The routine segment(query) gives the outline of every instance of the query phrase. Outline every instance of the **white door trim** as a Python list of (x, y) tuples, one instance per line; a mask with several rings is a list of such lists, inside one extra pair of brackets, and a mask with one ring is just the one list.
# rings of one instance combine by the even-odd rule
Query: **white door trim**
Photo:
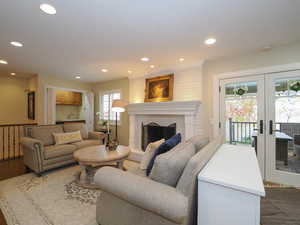
[(290, 64), (279, 65), (268, 67), (264, 67), (248, 70), (235, 71), (235, 72), (222, 73), (218, 74), (213, 77), (213, 87), (212, 91), (213, 101), (213, 116), (210, 120), (213, 127), (213, 137), (215, 137), (220, 134), (219, 124), (220, 120), (220, 103), (219, 88), (220, 80), (227, 78), (232, 78), (249, 76), (258, 75), (264, 75), (272, 73), (286, 72), (289, 71), (300, 70), (300, 63), (294, 63)]

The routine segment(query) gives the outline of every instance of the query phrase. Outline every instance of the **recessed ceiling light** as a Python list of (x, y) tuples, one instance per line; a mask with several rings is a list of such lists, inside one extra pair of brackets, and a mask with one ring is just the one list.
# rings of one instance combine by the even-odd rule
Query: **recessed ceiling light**
[(56, 14), (56, 9), (52, 6), (48, 4), (41, 4), (40, 7), (41, 10), (46, 13), (52, 15)]
[(130, 70), (127, 71), (129, 72), (127, 73), (132, 74), (132, 71)]
[(11, 45), (15, 47), (23, 47), (23, 44), (19, 42), (15, 41), (10, 42)]
[(156, 66), (154, 65), (150, 65), (150, 69), (151, 67), (152, 69)]
[(79, 79), (81, 78), (81, 77), (79, 75), (74, 78)]
[(150, 60), (150, 59), (146, 57), (144, 57), (140, 59), (142, 60), (140, 61), (147, 62)]
[(182, 62), (186, 59), (183, 58), (179, 58), (179, 61)]
[(210, 38), (206, 39), (204, 43), (207, 45), (212, 45), (216, 43), (216, 39), (214, 38)]
[(101, 71), (105, 73), (108, 72), (108, 69), (102, 69)]
[(15, 73), (9, 73), (13, 76), (15, 76), (17, 74)]
[(0, 64), (8, 64), (8, 62), (4, 60), (0, 60)]

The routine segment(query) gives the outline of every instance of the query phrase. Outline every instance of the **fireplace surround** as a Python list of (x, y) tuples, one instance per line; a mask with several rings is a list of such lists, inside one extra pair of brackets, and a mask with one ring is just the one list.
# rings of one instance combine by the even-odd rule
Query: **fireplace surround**
[(201, 101), (173, 101), (169, 102), (137, 103), (130, 104), (126, 107), (129, 115), (129, 121), (130, 125), (129, 130), (129, 145), (132, 151), (131, 159), (136, 160), (140, 160), (143, 154), (142, 147), (142, 124), (147, 124), (153, 122), (158, 124), (162, 126), (167, 126), (173, 123), (176, 123), (176, 133), (181, 133), (183, 140), (187, 140), (195, 135), (199, 135), (202, 134), (201, 123)]

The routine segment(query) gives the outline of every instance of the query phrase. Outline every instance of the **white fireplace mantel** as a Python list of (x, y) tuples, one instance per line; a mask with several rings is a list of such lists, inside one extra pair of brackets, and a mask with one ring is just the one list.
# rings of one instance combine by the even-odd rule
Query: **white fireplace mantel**
[(138, 114), (143, 115), (147, 114), (150, 115), (195, 115), (198, 111), (198, 109), (201, 103), (200, 101), (173, 101), (169, 102), (164, 102), (142, 103), (138, 103), (130, 104), (127, 106), (128, 114), (130, 115), (134, 115)]
[(132, 159), (136, 160), (140, 160), (143, 153), (141, 150), (141, 141), (142, 133), (141, 128), (143, 123), (156, 122), (163, 125), (168, 125), (172, 123), (177, 123), (177, 132), (181, 133), (184, 140), (186, 140), (192, 137), (201, 133), (199, 126), (200, 124), (200, 120), (199, 118), (201, 101), (173, 101), (171, 102), (164, 102), (142, 103), (135, 103), (127, 105), (127, 109), (129, 116), (130, 123), (129, 136), (129, 144), (132, 150), (133, 150)]

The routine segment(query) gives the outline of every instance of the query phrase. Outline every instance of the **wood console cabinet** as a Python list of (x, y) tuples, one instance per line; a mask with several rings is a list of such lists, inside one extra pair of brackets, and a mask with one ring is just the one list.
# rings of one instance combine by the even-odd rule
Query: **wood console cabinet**
[(200, 173), (198, 177), (198, 225), (260, 225), (260, 199), (265, 196), (265, 191), (256, 156), (255, 151), (251, 148), (238, 145), (236, 146), (225, 144), (220, 147), (220, 148), (206, 166)]
[(82, 93), (78, 92), (65, 91), (59, 90), (56, 93), (56, 104), (59, 105), (74, 105), (81, 106), (82, 104)]

